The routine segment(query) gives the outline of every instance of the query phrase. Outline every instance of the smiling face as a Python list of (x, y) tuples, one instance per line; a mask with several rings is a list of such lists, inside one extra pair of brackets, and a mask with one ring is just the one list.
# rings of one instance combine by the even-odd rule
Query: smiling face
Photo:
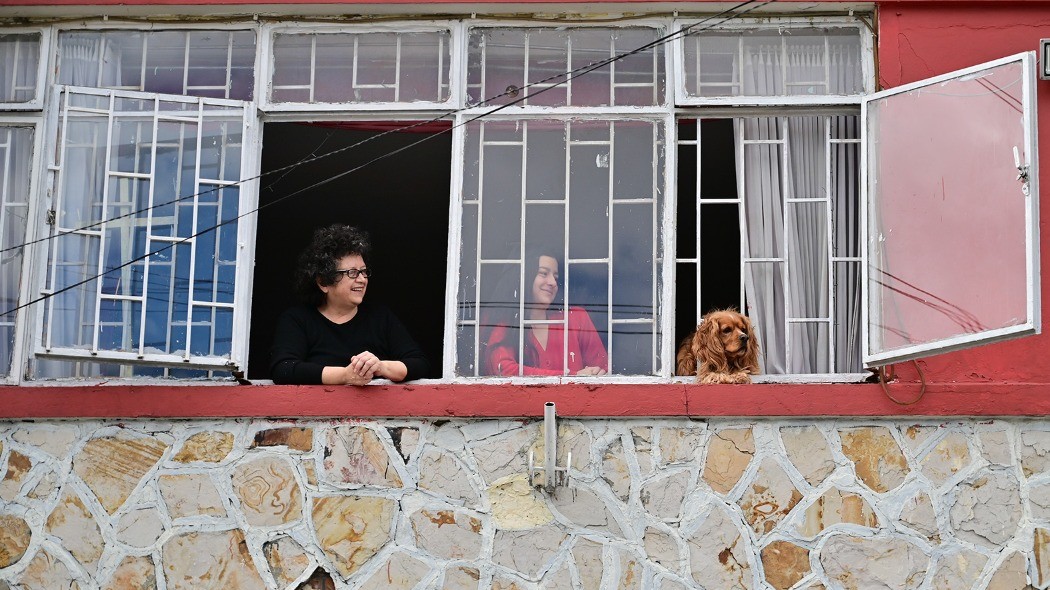
[(539, 258), (539, 264), (537, 272), (533, 282), (531, 294), (533, 302), (544, 308), (549, 307), (554, 301), (558, 292), (558, 261), (551, 256), (541, 255)]
[[(340, 273), (334, 283), (328, 286), (318, 284), (320, 288), (325, 294), (325, 306), (345, 310), (354, 309), (362, 303), (368, 284), (368, 279), (363, 274), (359, 274), (357, 278), (351, 279)], [(361, 255), (353, 254), (340, 258), (335, 265), (338, 270), (361, 269), (367, 268)]]

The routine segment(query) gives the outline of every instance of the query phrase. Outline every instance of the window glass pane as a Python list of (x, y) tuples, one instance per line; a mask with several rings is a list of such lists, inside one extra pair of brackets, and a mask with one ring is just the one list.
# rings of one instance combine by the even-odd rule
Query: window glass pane
[(450, 31), (386, 33), (276, 33), (273, 42), (273, 60), (274, 70), (270, 92), (271, 100), (275, 102), (339, 103), (404, 102), (443, 102), (449, 98)]
[(833, 276), (835, 312), (833, 318), (833, 335), (836, 354), (834, 372), (844, 373), (862, 371), (861, 329), (860, 262), (836, 262), (833, 266)]
[[(509, 103), (538, 106), (650, 106), (664, 103), (663, 44), (633, 54), (629, 53), (657, 39), (660, 33), (657, 29), (636, 27), (624, 28), (518, 29), (478, 28), (471, 30), (468, 53), (468, 103), (497, 105)], [(615, 57), (620, 59), (577, 76), (567, 75), (570, 71), (584, 70), (599, 63), (612, 62)]]
[[(164, 99), (139, 101), (113, 100), (125, 109), (102, 114), (66, 109), (59, 115), (63, 141), (59, 147), (56, 200), (57, 220), (49, 246), (47, 289), (59, 293), (46, 303), (43, 351), (69, 355), (71, 350), (84, 350), (105, 359), (107, 352), (133, 353), (143, 360), (183, 364), (183, 357), (229, 357), (232, 347), (232, 320), (237, 247), (236, 235), (239, 195), (242, 111), (211, 108), (185, 114)], [(44, 364), (62, 375), (69, 366)]]
[(1036, 156), (1029, 149), (1032, 109), (1026, 87), (1033, 82), (1022, 61), (1017, 61), (877, 98), (869, 103), (868, 135), (869, 161), (868, 232), (869, 354), (929, 354), (931, 350), (976, 341), (982, 334), (997, 331), (1002, 335), (1030, 331), (1038, 310), (1029, 308), (1030, 292), (1037, 279), (1031, 275), (1034, 243), (1032, 222), (1034, 199), (1018, 176), (1018, 163), (1032, 167), (1028, 172), (1035, 179)]
[[(465, 164), (481, 179), (480, 206), (465, 204), (461, 276), (480, 276), (479, 285), (460, 281), (459, 354), (474, 354), (474, 359), (458, 358), (456, 370), (465, 375), (549, 376), (605, 373), (652, 375), (658, 367), (656, 321), (658, 314), (656, 268), (661, 185), (651, 172), (662, 165), (662, 141), (659, 123), (643, 121), (578, 121), (532, 120), (515, 122), (487, 121), (468, 125), (468, 143), (480, 146)], [(569, 186), (543, 179), (534, 195), (522, 186), (522, 178), (565, 177), (568, 172)], [(615, 199), (614, 187), (631, 186), (628, 198)], [(618, 148), (632, 157), (617, 160), (612, 156)], [(548, 150), (546, 156), (528, 157), (534, 150)], [(479, 252), (469, 242), (475, 240), (482, 244)], [(461, 341), (474, 338), (475, 346)], [(641, 143), (627, 148), (625, 142)]]
[[(679, 209), (699, 210), (699, 237), (694, 223), (682, 222), (677, 237), (679, 245), (676, 311), (685, 310), (690, 316), (676, 320), (677, 339), (686, 336), (696, 315), (727, 307), (743, 307), (754, 325), (762, 349), (761, 368), (766, 374), (845, 372), (858, 370), (859, 257), (830, 251), (835, 239), (845, 244), (858, 235), (857, 166), (856, 116), (831, 116), (759, 117), (700, 121), (699, 146), (692, 139), (680, 140), (701, 154), (701, 194), (698, 200), (693, 189), (679, 186)], [(694, 158), (678, 164), (691, 177), (696, 166)], [(700, 245), (694, 261), (691, 252), (683, 243)], [(699, 293), (695, 284), (699, 273)]]
[[(34, 136), (33, 128), (0, 126), (0, 250), (0, 313), (7, 312), (17, 307), (22, 264), (23, 249), (19, 246), (25, 242)], [(10, 375), (15, 335), (16, 313), (4, 313), (0, 318), (0, 376)]]
[(684, 82), (687, 95), (699, 97), (742, 96), (835, 95), (857, 95), (864, 92), (860, 29), (851, 27), (833, 28), (794, 28), (783, 27), (776, 29), (757, 29), (745, 31), (700, 31), (685, 35), (683, 43), (685, 61)]
[(253, 99), (256, 34), (252, 31), (196, 30), (138, 31), (111, 30), (107, 31), (67, 31), (59, 35), (59, 82), (63, 84), (102, 88), (136, 90), (169, 94), (247, 100)]
[(25, 33), (23, 34), (0, 34), (0, 103), (22, 103), (31, 101), (36, 98), (38, 68), (40, 56), (41, 33)]

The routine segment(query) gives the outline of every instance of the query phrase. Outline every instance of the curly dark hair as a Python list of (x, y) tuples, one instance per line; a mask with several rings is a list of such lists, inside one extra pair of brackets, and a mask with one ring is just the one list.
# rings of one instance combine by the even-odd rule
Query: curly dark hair
[(324, 294), (318, 287), (318, 282), (327, 286), (336, 282), (337, 261), (348, 255), (360, 255), (367, 267), (371, 253), (371, 243), (369, 235), (366, 231), (352, 226), (341, 224), (334, 224), (316, 230), (310, 243), (299, 256), (294, 278), (295, 287), (299, 295), (306, 304), (316, 307), (324, 303)]

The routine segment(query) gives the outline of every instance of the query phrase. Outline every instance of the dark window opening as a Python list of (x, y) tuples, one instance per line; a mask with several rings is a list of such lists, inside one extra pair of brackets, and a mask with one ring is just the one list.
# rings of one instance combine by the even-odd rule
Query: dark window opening
[[(710, 202), (738, 198), (733, 119), (701, 119), (699, 127), (699, 161), (697, 157), (696, 119), (680, 119), (679, 123), (677, 217), (676, 221), (677, 247), (676, 306), (675, 343), (679, 342), (696, 328), (698, 301), (701, 315), (715, 309), (740, 306), (740, 274), (741, 244), (738, 203)], [(700, 273), (700, 293), (697, 297), (697, 269)], [(697, 229), (697, 206), (700, 210), (699, 239)], [(691, 262), (700, 255), (699, 264)]]
[[(260, 206), (257, 227), (248, 378), (269, 379), (269, 354), (276, 318), (296, 301), (291, 279), (296, 259), (316, 228), (333, 223), (347, 223), (370, 231), (374, 253), (369, 265), (375, 272), (366, 295), (368, 301), (382, 302), (394, 311), (424, 350), (431, 363), (433, 378), (441, 377), (449, 212), (450, 165), (452, 145), (450, 133), (439, 133), (449, 127), (430, 125), (407, 132), (383, 133), (402, 124), (369, 122), (320, 124), (272, 123), (265, 125), (260, 186)], [(270, 205), (285, 196), (379, 158), (391, 154), (321, 186), (300, 193)], [(274, 173), (269, 173), (317, 155), (324, 154), (366, 141), (360, 145), (319, 160)]]

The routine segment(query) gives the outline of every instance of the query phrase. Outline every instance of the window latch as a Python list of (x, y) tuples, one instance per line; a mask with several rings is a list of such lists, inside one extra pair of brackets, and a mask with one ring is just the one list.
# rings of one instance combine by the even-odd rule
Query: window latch
[(1019, 173), (1017, 178), (1022, 184), (1021, 189), (1024, 196), (1028, 197), (1030, 193), (1029, 182), (1029, 165), (1022, 165), (1020, 160), (1019, 153), (1017, 146), (1013, 146), (1013, 154), (1015, 166)]
[(49, 209), (46, 213), (46, 218), (45, 222), (47, 225), (54, 226), (57, 221), (56, 211), (53, 209)]

